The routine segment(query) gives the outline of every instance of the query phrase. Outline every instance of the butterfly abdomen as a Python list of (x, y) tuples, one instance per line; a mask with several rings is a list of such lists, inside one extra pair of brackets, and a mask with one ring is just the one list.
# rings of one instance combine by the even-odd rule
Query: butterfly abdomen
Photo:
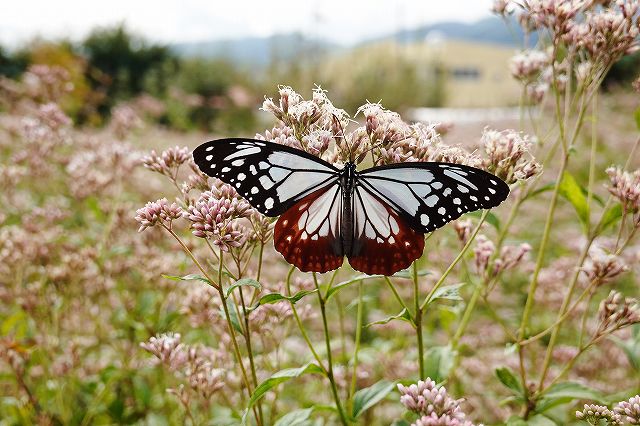
[(353, 226), (354, 219), (353, 214), (353, 196), (356, 168), (355, 164), (348, 162), (340, 173), (340, 178), (339, 183), (342, 189), (343, 203), (343, 207), (341, 221), (341, 235), (342, 251), (347, 256), (351, 256), (353, 249), (353, 243), (354, 239)]

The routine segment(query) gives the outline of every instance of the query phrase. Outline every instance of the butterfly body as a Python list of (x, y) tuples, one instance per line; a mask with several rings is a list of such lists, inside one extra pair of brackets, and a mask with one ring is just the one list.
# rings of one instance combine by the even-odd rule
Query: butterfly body
[(194, 160), (203, 172), (233, 186), (256, 210), (268, 216), (280, 216), (274, 230), (274, 245), (287, 261), (303, 271), (326, 272), (342, 266), (345, 255), (353, 268), (369, 274), (390, 275), (409, 266), (424, 251), (424, 233), (433, 231), (466, 212), (496, 206), (505, 199), (509, 191), (508, 186), (494, 175), (475, 168), (457, 164), (429, 162), (407, 163), (380, 166), (358, 171), (354, 163), (348, 162), (340, 169), (327, 162), (301, 150), (269, 142), (249, 139), (222, 139), (205, 143), (194, 150)]
[(356, 165), (351, 162), (347, 162), (344, 167), (340, 172), (340, 185), (343, 196), (343, 204), (341, 224), (341, 228), (342, 252), (348, 256), (352, 255), (353, 237), (353, 208), (352, 204), (356, 175)]

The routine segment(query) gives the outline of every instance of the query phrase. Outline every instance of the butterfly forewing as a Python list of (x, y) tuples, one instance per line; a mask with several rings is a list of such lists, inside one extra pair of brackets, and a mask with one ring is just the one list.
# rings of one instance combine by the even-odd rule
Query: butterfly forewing
[(336, 183), (339, 171), (332, 165), (303, 151), (277, 144), (249, 139), (223, 139), (208, 142), (196, 148), (193, 153), (194, 160), (200, 169), (209, 176), (215, 177), (231, 185), (259, 211), (268, 216), (278, 216), (286, 211), (298, 201), (320, 189), (327, 188)]
[(276, 224), (274, 232), (274, 246), (284, 257), (288, 262), (296, 266), (302, 271), (326, 272), (342, 266), (344, 254), (340, 234), (342, 207), (342, 192), (338, 184), (326, 189), (322, 189), (308, 195), (296, 203), (279, 218)]
[[(247, 139), (225, 139), (208, 142), (196, 148), (193, 154), (195, 162), (203, 172), (233, 186), (258, 211), (268, 216), (280, 216), (274, 229), (274, 245), (287, 261), (303, 271), (325, 272), (340, 267), (346, 254), (353, 268), (369, 274), (390, 275), (408, 266), (423, 253), (424, 233), (432, 231), (470, 211), (495, 207), (507, 197), (510, 188), (494, 175), (475, 168), (457, 164), (430, 162), (395, 164), (370, 168), (353, 175), (303, 151), (270, 142)], [(352, 194), (343, 193), (348, 188), (353, 188)]]
[(368, 190), (362, 187), (356, 187), (353, 200), (353, 243), (351, 252), (349, 256), (349, 262), (354, 269), (369, 274), (379, 274), (390, 275), (409, 266), (413, 261), (421, 256), (424, 248), (424, 238), (423, 234), (411, 228), (400, 215), (392, 207)]
[(457, 164), (431, 162), (395, 164), (367, 169), (357, 175), (358, 184), (375, 194), (401, 215), (414, 230), (424, 233), (430, 232), (459, 217), (464, 213), (481, 209), (487, 209), (499, 205), (507, 196), (509, 192), (508, 185), (494, 175), (479, 169)]

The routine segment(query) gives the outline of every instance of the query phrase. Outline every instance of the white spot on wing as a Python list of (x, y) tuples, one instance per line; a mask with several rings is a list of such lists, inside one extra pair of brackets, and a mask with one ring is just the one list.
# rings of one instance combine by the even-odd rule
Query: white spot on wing
[(262, 175), (264, 176), (260, 176), (259, 181), (263, 188), (267, 190), (271, 188), (274, 184), (275, 183), (271, 181), (268, 176)]
[(431, 187), (429, 185), (423, 184), (411, 184), (413, 185), (409, 185), (414, 192), (415, 192), (417, 196), (421, 198), (425, 198), (431, 191)]
[(429, 224), (430, 220), (428, 215), (426, 214), (422, 214), (420, 217), (420, 221), (423, 226), (427, 226)]
[(273, 208), (274, 202), (273, 198), (267, 198), (264, 204), (267, 209), (269, 209)]
[(452, 170), (444, 170), (443, 173), (447, 176), (470, 187), (475, 190), (479, 189), (475, 185), (467, 179), (456, 172)]
[(399, 231), (399, 226), (396, 220), (393, 216), (389, 216), (389, 221), (391, 229), (393, 234), (397, 234)]
[(437, 202), (438, 202), (439, 198), (437, 195), (431, 195), (425, 199), (425, 203), (430, 207), (434, 207)]
[(273, 166), (269, 170), (269, 174), (273, 180), (277, 182), (282, 180), (285, 179), (290, 172), (288, 170), (278, 167)]
[(238, 175), (238, 179), (239, 181), (243, 181), (246, 177), (247, 176), (243, 173), (239, 173)]
[(237, 151), (224, 158), (225, 162), (239, 157), (244, 157), (250, 155), (259, 153), (262, 150), (258, 147), (256, 147), (244, 145), (239, 145), (238, 148), (245, 148), (238, 151)]
[(232, 163), (232, 165), (238, 167), (243, 165), (244, 163), (244, 159), (237, 159), (239, 160), (234, 160)]

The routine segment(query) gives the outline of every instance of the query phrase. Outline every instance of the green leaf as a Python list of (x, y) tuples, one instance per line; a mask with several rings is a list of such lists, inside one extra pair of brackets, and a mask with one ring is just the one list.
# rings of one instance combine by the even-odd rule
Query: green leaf
[(526, 421), (527, 426), (557, 426), (557, 423), (545, 416), (540, 414), (537, 414), (530, 418)]
[(505, 425), (508, 426), (527, 426), (527, 421), (517, 416), (513, 415), (507, 420)]
[(296, 410), (286, 414), (280, 418), (275, 422), (274, 426), (299, 426), (307, 424), (310, 416), (314, 409), (314, 406), (309, 408)]
[(437, 383), (441, 382), (448, 377), (449, 372), (453, 365), (455, 354), (450, 346), (435, 346), (428, 350), (425, 356), (425, 374)]
[(13, 338), (18, 340), (23, 338), (27, 336), (29, 321), (29, 317), (23, 310), (17, 310), (10, 315), (1, 323), (0, 330), (0, 334), (4, 336), (11, 334)]
[(601, 230), (604, 231), (609, 227), (613, 225), (622, 218), (622, 214), (623, 212), (621, 204), (616, 204), (609, 208), (603, 215), (601, 222)]
[[(240, 323), (237, 312), (233, 303), (231, 300), (225, 299), (225, 301), (228, 310), (231, 323), (234, 329), (244, 336), (244, 331)], [(222, 318), (226, 318), (226, 316), (223, 308), (221, 305), (220, 310), (220, 314)]]
[(271, 293), (261, 297), (255, 305), (248, 309), (250, 311), (254, 310), (261, 305), (269, 304), (273, 304), (284, 300), (288, 301), (293, 304), (297, 303), (301, 299), (310, 294), (315, 293), (317, 289), (311, 290), (302, 290), (295, 294), (291, 296), (285, 296), (279, 293)]
[(559, 194), (572, 204), (585, 231), (589, 224), (589, 207), (584, 193), (575, 179), (569, 172), (565, 171), (562, 178), (559, 188)]
[(525, 420), (517, 416), (513, 415), (506, 421), (505, 426), (557, 426), (556, 423), (547, 417), (542, 415), (535, 415), (527, 420)]
[(359, 417), (362, 413), (383, 399), (395, 388), (396, 384), (395, 382), (391, 382), (384, 380), (382, 380), (369, 387), (360, 390), (355, 393), (353, 401), (352, 417), (355, 418)]
[(191, 274), (183, 276), (177, 276), (162, 274), (162, 277), (176, 281), (187, 281), (196, 280), (204, 282), (210, 285), (214, 284), (206, 278), (196, 274)]
[(226, 290), (226, 292), (225, 297), (229, 297), (233, 290), (239, 287), (244, 286), (248, 286), (253, 287), (259, 290), (261, 290), (261, 284), (257, 281), (253, 279), (249, 278), (244, 278), (237, 281)]
[[(404, 269), (394, 274), (393, 277), (411, 279), (413, 278), (413, 272), (409, 269)], [(417, 274), (420, 278), (420, 276), (424, 276), (431, 275), (433, 271), (427, 270), (419, 270)]]
[(358, 282), (362, 280), (380, 278), (384, 275), (368, 275), (364, 274), (352, 278), (348, 280), (339, 283), (331, 287), (327, 293), (325, 299), (328, 300), (336, 293), (340, 290), (354, 283)]
[(611, 340), (618, 346), (623, 350), (629, 361), (631, 365), (636, 371), (640, 371), (640, 346), (638, 342), (630, 339), (626, 341), (612, 335), (608, 338)]
[(575, 382), (561, 382), (552, 386), (542, 394), (542, 397), (536, 407), (536, 412), (541, 413), (555, 406), (569, 402), (576, 399), (593, 401), (599, 403), (605, 403), (606, 399), (603, 394), (596, 390)]
[(543, 186), (532, 192), (526, 196), (525, 200), (532, 198), (540, 194), (551, 191), (554, 189), (555, 185), (554, 183), (550, 183)]
[(634, 113), (634, 117), (636, 125), (638, 130), (640, 130), (640, 108), (637, 108)]
[(442, 299), (459, 301), (463, 300), (459, 293), (459, 289), (467, 283), (458, 283), (454, 284), (445, 286), (438, 288), (432, 297), (429, 303), (431, 303), (437, 299)]
[[(499, 231), (501, 226), (499, 218), (494, 214), (492, 212), (488, 212), (485, 221), (491, 225), (497, 230)], [(485, 213), (484, 212), (480, 210), (468, 213), (467, 214), (467, 215), (478, 218), (483, 217), (481, 216)]]
[(388, 323), (393, 320), (400, 320), (408, 322), (413, 324), (410, 314), (405, 307), (401, 312), (395, 315), (388, 317), (384, 319), (368, 323), (363, 327), (367, 328), (375, 325), (383, 325)]
[(495, 370), (495, 374), (503, 385), (512, 390), (515, 394), (519, 396), (523, 395), (523, 388), (521, 383), (512, 370), (507, 367), (500, 367)]
[(248, 414), (257, 401), (261, 399), (268, 391), (282, 383), (305, 374), (324, 374), (324, 371), (317, 365), (311, 362), (297, 368), (293, 368), (281, 370), (277, 372), (257, 386), (252, 394), (245, 412), (242, 419), (242, 423), (246, 425)]

